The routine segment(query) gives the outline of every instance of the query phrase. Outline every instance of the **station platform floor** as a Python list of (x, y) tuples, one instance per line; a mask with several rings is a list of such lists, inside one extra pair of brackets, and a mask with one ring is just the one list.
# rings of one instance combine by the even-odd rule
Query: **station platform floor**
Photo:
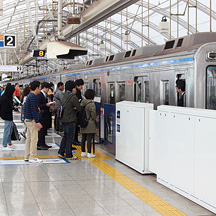
[[(109, 216), (157, 216), (161, 215), (168, 216), (182, 216), (186, 215), (193, 216), (211, 216), (216, 215), (156, 182), (156, 175), (142, 175), (114, 159), (114, 156), (108, 153), (102, 144), (96, 145), (96, 157), (91, 159), (80, 157), (80, 146), (75, 146), (77, 149), (75, 155), (78, 156), (78, 160), (70, 162), (57, 157), (57, 152), (62, 138), (50, 129), (45, 141), (53, 146), (50, 150), (38, 151), (38, 158), (45, 160), (40, 164), (30, 164), (23, 161), (25, 141), (24, 137), (19, 141), (12, 142), (17, 148), (13, 151), (8, 151), (0, 150), (0, 216), (92, 216)], [(14, 120), (20, 132), (23, 130), (24, 126), (20, 121), (20, 113), (14, 113)], [(0, 139), (2, 144), (4, 121), (0, 119)]]

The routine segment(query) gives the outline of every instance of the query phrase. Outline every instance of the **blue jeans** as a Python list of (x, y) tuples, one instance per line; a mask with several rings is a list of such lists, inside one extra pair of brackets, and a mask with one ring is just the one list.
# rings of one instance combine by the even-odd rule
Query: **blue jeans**
[(62, 123), (63, 125), (64, 136), (63, 136), (60, 146), (60, 148), (58, 152), (59, 154), (64, 155), (65, 151), (66, 153), (66, 158), (71, 158), (73, 156), (72, 153), (72, 140), (74, 139), (75, 133), (76, 123), (74, 120), (73, 122), (69, 122), (65, 123), (67, 122)]
[(11, 144), (11, 136), (13, 128), (13, 121), (11, 121), (5, 120), (5, 125), (3, 137), (3, 141), (2, 143), (3, 147), (7, 147), (7, 144)]

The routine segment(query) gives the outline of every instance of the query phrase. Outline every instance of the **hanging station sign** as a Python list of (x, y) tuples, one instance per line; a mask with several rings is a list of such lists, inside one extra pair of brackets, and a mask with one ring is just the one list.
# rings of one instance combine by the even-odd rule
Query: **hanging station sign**
[(0, 65), (0, 72), (21, 72), (22, 70), (22, 66), (20, 65)]
[(17, 38), (16, 34), (0, 34), (0, 48), (16, 48), (17, 46)]

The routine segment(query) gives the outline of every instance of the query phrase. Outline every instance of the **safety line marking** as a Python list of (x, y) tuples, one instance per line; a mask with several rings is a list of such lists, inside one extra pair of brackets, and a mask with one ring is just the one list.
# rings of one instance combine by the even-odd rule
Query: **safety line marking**
[(96, 159), (89, 159), (90, 162), (95, 166), (121, 185), (128, 190), (133, 194), (150, 206), (162, 215), (167, 216), (186, 216), (186, 214), (185, 214), (174, 207), (143, 187), (112, 167), (99, 159), (95, 158)]

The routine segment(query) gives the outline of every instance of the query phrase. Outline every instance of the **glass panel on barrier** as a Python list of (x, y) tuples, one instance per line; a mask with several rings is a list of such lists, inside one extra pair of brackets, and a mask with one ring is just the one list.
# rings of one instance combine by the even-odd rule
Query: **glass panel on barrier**
[(125, 100), (126, 96), (125, 98), (125, 83), (118, 83), (118, 91), (119, 99), (118, 97), (119, 100), (117, 101), (121, 101)]
[(208, 67), (207, 68), (207, 75), (206, 96), (207, 97), (206, 100), (206, 108), (208, 109), (212, 109), (216, 110), (216, 66), (210, 66)]
[(113, 83), (109, 83), (109, 103), (111, 104), (115, 104), (115, 84)]
[(105, 121), (106, 126), (106, 130), (105, 132), (106, 132), (105, 136), (107, 141), (111, 143), (113, 142), (112, 139), (113, 141), (112, 137), (113, 139), (113, 131), (112, 120), (112, 116), (110, 115), (106, 115), (105, 119), (106, 123)]

